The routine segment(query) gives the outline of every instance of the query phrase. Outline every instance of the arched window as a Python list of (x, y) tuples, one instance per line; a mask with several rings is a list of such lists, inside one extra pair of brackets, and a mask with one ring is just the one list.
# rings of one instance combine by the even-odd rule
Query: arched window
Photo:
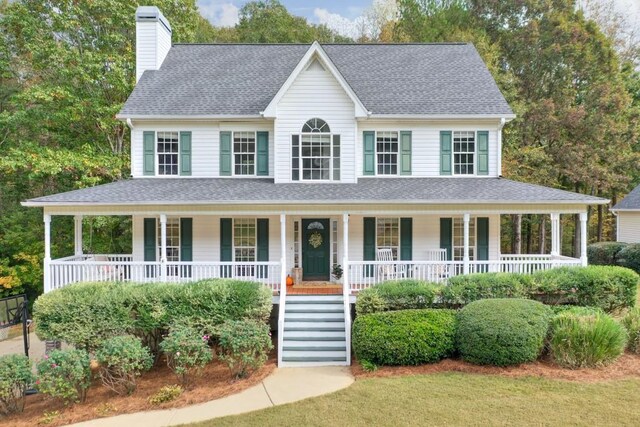
[(302, 133), (330, 133), (330, 129), (327, 123), (323, 120), (319, 118), (312, 118), (305, 123), (302, 128)]

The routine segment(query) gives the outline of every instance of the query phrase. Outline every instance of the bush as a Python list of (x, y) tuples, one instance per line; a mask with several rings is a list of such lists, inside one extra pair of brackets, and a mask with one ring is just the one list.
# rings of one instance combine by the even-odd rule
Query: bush
[(167, 386), (163, 386), (158, 392), (151, 396), (148, 400), (150, 404), (154, 405), (158, 405), (175, 400), (182, 394), (183, 390), (182, 386), (176, 385), (169, 385)]
[(84, 402), (86, 395), (86, 391), (90, 385), (91, 381), (90, 359), (88, 354), (85, 350), (77, 349), (67, 349), (65, 350), (54, 350), (50, 354), (45, 356), (37, 365), (38, 380), (36, 382), (36, 388), (40, 392), (62, 400), (66, 404), (73, 402)]
[(211, 350), (208, 345), (209, 336), (200, 334), (196, 329), (190, 326), (181, 324), (178, 324), (171, 327), (170, 331), (167, 337), (161, 342), (160, 347), (165, 354), (167, 359), (167, 364), (175, 373), (179, 377), (183, 384), (187, 384), (191, 376), (200, 374), (205, 365), (211, 361), (213, 357)]
[(551, 323), (551, 330), (549, 346), (551, 354), (555, 362), (561, 366), (571, 368), (594, 367), (605, 365), (614, 361), (623, 353), (627, 340), (627, 335), (625, 329), (609, 315), (601, 313), (595, 314), (584, 314), (567, 311), (554, 317)]
[(470, 303), (481, 299), (496, 298), (524, 298), (528, 296), (531, 285), (531, 277), (527, 275), (508, 273), (480, 273), (478, 274), (464, 275), (451, 277), (448, 282), (448, 285), (442, 289), (442, 301), (446, 306), (453, 307), (460, 307)]
[(600, 242), (588, 245), (587, 250), (587, 255), (589, 264), (594, 265), (608, 265), (613, 266), (618, 265), (618, 257), (619, 253), (626, 245), (626, 243), (618, 242)]
[(268, 325), (263, 322), (258, 322), (254, 320), (242, 320), (240, 321), (228, 321), (224, 323), (220, 329), (219, 343), (220, 347), (220, 360), (226, 363), (233, 374), (237, 377), (246, 377), (253, 371), (258, 369), (265, 364), (268, 358), (268, 353), (273, 347)]
[(637, 307), (630, 310), (622, 319), (622, 323), (626, 330), (627, 331), (629, 340), (628, 341), (627, 347), (632, 353), (640, 354), (640, 308)]
[(640, 242), (635, 244), (629, 244), (619, 252), (618, 257), (618, 262), (620, 266), (628, 268), (640, 274)]
[(374, 287), (361, 291), (358, 295), (356, 302), (356, 312), (359, 314), (366, 314), (375, 312), (425, 308), (432, 307), (436, 299), (440, 292), (440, 286), (428, 282), (409, 279), (384, 282)]
[(438, 309), (424, 309), (420, 310), (409, 310), (361, 315), (356, 318), (353, 325), (352, 341), (354, 352), (358, 359), (370, 364), (383, 365), (416, 365), (435, 362), (453, 353), (456, 320), (454, 311)]
[(93, 351), (105, 340), (114, 336), (129, 334), (139, 336), (156, 355), (162, 334), (170, 325), (180, 323), (190, 325), (203, 333), (215, 335), (219, 326), (226, 320), (254, 319), (264, 321), (269, 318), (272, 306), (271, 290), (260, 283), (225, 279), (219, 279), (181, 284), (82, 283), (70, 285), (40, 296), (34, 304), (34, 317), (37, 335), (44, 340), (60, 340), (76, 347)]
[(136, 381), (141, 372), (149, 370), (154, 362), (148, 349), (143, 346), (138, 338), (131, 336), (118, 336), (106, 340), (96, 353), (96, 357), (100, 365), (100, 375), (102, 383), (108, 388), (119, 394), (131, 394), (136, 388)]
[(590, 266), (588, 267), (566, 267), (537, 272), (532, 275), (533, 284), (532, 297), (540, 298), (549, 303), (560, 303), (584, 306), (598, 307), (608, 312), (635, 306), (637, 294), (637, 287), (640, 277), (631, 270), (619, 267), (603, 266)]
[(15, 354), (0, 356), (0, 414), (5, 415), (17, 412), (22, 412), (24, 407), (24, 398), (26, 389), (33, 383), (34, 378), (31, 369), (31, 362), (27, 356)]
[(472, 302), (458, 313), (458, 327), (456, 335), (457, 347), (462, 357), (466, 361), (477, 364), (502, 366), (515, 365), (532, 361), (538, 358), (543, 349), (551, 315), (550, 308), (538, 302), (524, 299), (489, 299)]

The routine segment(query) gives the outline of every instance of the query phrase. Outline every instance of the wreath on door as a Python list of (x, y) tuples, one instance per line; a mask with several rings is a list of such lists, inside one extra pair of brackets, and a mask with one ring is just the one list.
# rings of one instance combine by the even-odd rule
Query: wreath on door
[(323, 239), (322, 234), (317, 231), (315, 231), (310, 235), (309, 239), (309, 243), (313, 248), (317, 248), (321, 246), (323, 242)]

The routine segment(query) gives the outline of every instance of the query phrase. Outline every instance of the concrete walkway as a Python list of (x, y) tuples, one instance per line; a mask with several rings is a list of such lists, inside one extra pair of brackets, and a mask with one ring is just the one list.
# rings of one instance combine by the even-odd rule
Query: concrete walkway
[(240, 414), (300, 400), (333, 392), (347, 387), (352, 384), (354, 380), (348, 367), (314, 367), (312, 368), (279, 368), (271, 375), (258, 384), (237, 394), (212, 401), (176, 409), (159, 410), (120, 415), (115, 417), (96, 419), (72, 425), (74, 426), (109, 427), (136, 426), (171, 426), (198, 422), (229, 415)]

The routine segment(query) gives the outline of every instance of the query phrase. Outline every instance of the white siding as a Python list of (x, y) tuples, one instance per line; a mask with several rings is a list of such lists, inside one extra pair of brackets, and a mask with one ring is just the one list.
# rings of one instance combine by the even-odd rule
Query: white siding
[(447, 122), (439, 121), (405, 121), (395, 120), (391, 121), (369, 120), (358, 121), (358, 130), (356, 138), (356, 173), (358, 177), (363, 176), (363, 142), (363, 131), (396, 131), (407, 130), (412, 132), (412, 172), (411, 176), (426, 177), (440, 176), (440, 131), (444, 130), (457, 131), (465, 130), (470, 131), (484, 130), (489, 131), (489, 176), (499, 176), (498, 165), (498, 131), (499, 121), (494, 120), (482, 121), (453, 121)]
[(629, 212), (619, 211), (617, 219), (617, 241), (629, 243), (640, 243), (640, 211), (636, 212)]
[(159, 69), (163, 62), (171, 47), (171, 33), (159, 22), (136, 22), (136, 83), (140, 78), (145, 70), (155, 70)]
[[(270, 176), (273, 176), (274, 160), (274, 143), (273, 126), (271, 122), (265, 120), (257, 122), (206, 122), (200, 123), (178, 122), (171, 124), (152, 122), (136, 123), (131, 133), (131, 172), (133, 177), (143, 177), (143, 131), (192, 131), (192, 152), (191, 156), (192, 166), (192, 177), (219, 177), (219, 139), (220, 131), (269, 131), (269, 168)], [(157, 155), (155, 159), (157, 164)]]
[(330, 127), (332, 133), (341, 135), (341, 182), (355, 182), (355, 146), (354, 135), (356, 127), (354, 104), (334, 77), (329, 72), (313, 67), (300, 73), (298, 77), (282, 98), (277, 107), (277, 118), (275, 122), (276, 171), (275, 178), (276, 182), (291, 182), (291, 135), (300, 132), (302, 127), (307, 120), (317, 117), (326, 121)]

